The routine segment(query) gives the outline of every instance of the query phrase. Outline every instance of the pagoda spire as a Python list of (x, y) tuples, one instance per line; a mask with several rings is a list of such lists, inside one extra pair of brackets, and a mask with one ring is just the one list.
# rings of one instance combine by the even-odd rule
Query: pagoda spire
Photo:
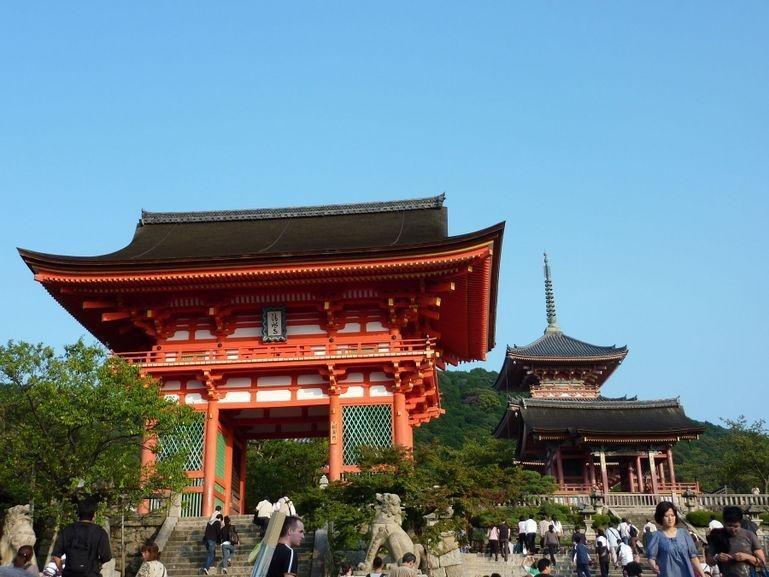
[(545, 292), (547, 320), (548, 324), (545, 333), (561, 332), (559, 325), (558, 327), (556, 308), (549, 263), (547, 254), (545, 251), (544, 256)]

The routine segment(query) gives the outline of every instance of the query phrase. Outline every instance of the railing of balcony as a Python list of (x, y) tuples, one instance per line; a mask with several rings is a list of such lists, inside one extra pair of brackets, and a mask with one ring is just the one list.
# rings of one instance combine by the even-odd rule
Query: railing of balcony
[(273, 343), (257, 346), (234, 346), (226, 343), (219, 347), (213, 347), (209, 344), (193, 345), (179, 348), (144, 351), (114, 353), (119, 357), (131, 363), (147, 366), (164, 366), (251, 363), (266, 363), (310, 360), (425, 355), (434, 354), (434, 339), (403, 339), (371, 342), (294, 344), (282, 343)]

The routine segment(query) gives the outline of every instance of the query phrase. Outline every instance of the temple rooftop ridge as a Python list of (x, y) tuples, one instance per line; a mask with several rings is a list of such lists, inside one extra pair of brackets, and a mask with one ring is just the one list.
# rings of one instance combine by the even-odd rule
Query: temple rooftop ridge
[(185, 212), (153, 212), (142, 210), (141, 225), (206, 222), (220, 222), (250, 220), (261, 220), (349, 215), (410, 211), (414, 210), (443, 208), (446, 193), (436, 196), (424, 198), (391, 201), (335, 204), (278, 208), (270, 208)]

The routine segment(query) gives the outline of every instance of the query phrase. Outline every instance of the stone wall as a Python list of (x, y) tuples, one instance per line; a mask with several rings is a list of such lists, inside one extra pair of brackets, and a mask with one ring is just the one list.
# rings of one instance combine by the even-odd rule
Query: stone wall
[[(143, 544), (153, 541), (166, 518), (158, 514), (152, 514), (145, 516), (136, 516), (126, 517), (123, 525), (126, 555), (126, 576), (131, 577), (136, 574), (141, 563), (140, 549)], [(122, 573), (121, 519), (119, 517), (111, 519), (109, 532), (113, 556), (115, 560), (115, 570), (117, 574)]]

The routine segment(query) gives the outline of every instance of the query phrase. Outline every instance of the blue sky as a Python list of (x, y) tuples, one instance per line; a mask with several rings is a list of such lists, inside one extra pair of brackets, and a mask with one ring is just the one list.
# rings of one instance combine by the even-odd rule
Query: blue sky
[(769, 2), (432, 2), (329, 3), (183, 2), (33, 2), (5, 3), (0, 8), (0, 184), (5, 217), (0, 232), (3, 316), (0, 338), (63, 344), (77, 339), (85, 331), (35, 283), (14, 248), (80, 255), (108, 253), (128, 244), (142, 208), (155, 211), (267, 207), (424, 197), (446, 192), (452, 235), (506, 221), (497, 324), (497, 345), (483, 367), (498, 370), (507, 344), (525, 344), (540, 336), (545, 324), (541, 253), (550, 252), (560, 324), (568, 335), (597, 344), (627, 344), (632, 352), (604, 388), (606, 395), (637, 394), (644, 398), (680, 396), (690, 416), (716, 421), (721, 417), (762, 417), (768, 398), (765, 372), (769, 327), (766, 299), (769, 201)]

